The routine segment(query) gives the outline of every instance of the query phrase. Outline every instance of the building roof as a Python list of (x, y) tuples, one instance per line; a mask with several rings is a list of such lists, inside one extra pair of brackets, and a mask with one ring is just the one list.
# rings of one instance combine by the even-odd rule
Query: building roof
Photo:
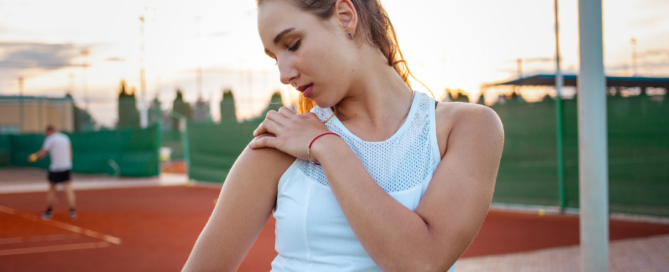
[(34, 96), (30, 96), (8, 95), (0, 95), (0, 104), (18, 104), (22, 103), (27, 104), (43, 103), (54, 104), (69, 104), (73, 103), (72, 98), (67, 96), (61, 97), (56, 97)]
[[(669, 88), (669, 78), (649, 77), (612, 77), (606, 76), (606, 85), (610, 87), (612, 86), (621, 87), (654, 87)], [(504, 82), (490, 84), (486, 86), (488, 87), (508, 85), (521, 86), (555, 86), (555, 74), (540, 74)], [(563, 80), (564, 86), (577, 86), (577, 75), (563, 75)]]

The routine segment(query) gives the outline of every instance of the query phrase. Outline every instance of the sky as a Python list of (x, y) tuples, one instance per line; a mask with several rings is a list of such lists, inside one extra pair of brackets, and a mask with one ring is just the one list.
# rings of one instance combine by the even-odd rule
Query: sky
[[(200, 97), (210, 102), (215, 121), (218, 117), (218, 105), (224, 89), (231, 88), (235, 95), (238, 114), (241, 118), (249, 118), (261, 113), (273, 92), (281, 91), (286, 103), (297, 95), (295, 91), (279, 82), (278, 71), (274, 61), (265, 55), (257, 33), (255, 1), (145, 0), (86, 1), (82, 0), (0, 0), (0, 95), (18, 95), (18, 77), (24, 78), (24, 95), (63, 96), (69, 89), (78, 105), (87, 105), (94, 117), (100, 124), (111, 126), (116, 120), (116, 99), (119, 83), (123, 79), (141, 95), (140, 87), (141, 47), (142, 41), (140, 16), (144, 18), (144, 65), (146, 73), (146, 91), (144, 95), (147, 101), (157, 96), (165, 109), (169, 108), (178, 88), (184, 91), (186, 101), (193, 102)], [(410, 1), (382, 0), (397, 33), (401, 49), (414, 74), (429, 87), (438, 98), (443, 96), (445, 89), (461, 89), (477, 97), (482, 84), (518, 77), (516, 59), (523, 58), (522, 75), (553, 73), (555, 50), (553, 0), (416, 0)], [(637, 41), (637, 75), (669, 77), (669, 9), (669, 0), (608, 0), (603, 2), (605, 67), (607, 75), (632, 76), (632, 37)], [(578, 0), (559, 0), (561, 65), (566, 73), (576, 74), (578, 66)], [(202, 89), (198, 91), (196, 71), (199, 66), (202, 70)], [(84, 48), (88, 50), (88, 57), (83, 59), (81, 52)], [(84, 60), (89, 68), (83, 69)]]

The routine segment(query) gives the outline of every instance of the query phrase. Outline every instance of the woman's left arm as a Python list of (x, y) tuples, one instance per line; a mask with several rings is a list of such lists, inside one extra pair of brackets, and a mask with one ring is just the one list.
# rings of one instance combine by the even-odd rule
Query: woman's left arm
[(315, 142), (312, 151), (320, 161), (335, 196), (354, 232), (369, 255), (385, 271), (446, 271), (468, 247), (478, 231), (486, 215), (493, 196), (494, 186), (503, 146), (503, 129), (500, 120), (494, 111), (486, 107), (469, 105), (461, 108), (452, 116), (457, 120), (448, 136), (448, 148), (431, 181), (426, 192), (415, 211), (409, 210), (386, 193), (373, 179), (345, 142), (337, 137), (324, 137)]
[[(320, 161), (330, 186), (352, 229), (370, 257), (385, 271), (447, 271), (466, 249), (477, 233), (486, 215), (493, 196), (494, 186), (503, 146), (503, 130), (501, 122), (494, 111), (486, 107), (463, 104), (449, 114), (453, 123), (447, 137), (447, 150), (417, 208), (411, 211), (395, 200), (376, 183), (353, 152), (343, 140), (333, 135), (326, 135), (315, 141), (311, 149), (312, 155)], [(267, 146), (279, 148), (290, 140), (285, 139), (270, 139), (272, 142), (260, 142), (255, 148)], [(268, 129), (262, 125), (258, 132), (287, 130), (288, 126), (283, 129)]]

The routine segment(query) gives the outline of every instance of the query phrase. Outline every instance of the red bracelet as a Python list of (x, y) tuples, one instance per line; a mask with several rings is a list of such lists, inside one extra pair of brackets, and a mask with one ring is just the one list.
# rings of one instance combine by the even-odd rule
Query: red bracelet
[(341, 136), (335, 133), (327, 132), (329, 133), (324, 133), (317, 136), (312, 140), (308, 147), (308, 149), (307, 153), (309, 161), (316, 165), (322, 165), (318, 162), (315, 162), (311, 159), (310, 152), (311, 147), (316, 140), (321, 137), (330, 134), (335, 135), (341, 138)]

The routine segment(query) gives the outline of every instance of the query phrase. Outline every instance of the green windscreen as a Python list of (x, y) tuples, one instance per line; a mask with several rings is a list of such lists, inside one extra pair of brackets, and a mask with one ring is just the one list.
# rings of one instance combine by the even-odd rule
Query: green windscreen
[[(67, 134), (71, 141), (73, 152), (73, 172), (79, 173), (102, 174), (118, 174), (122, 176), (143, 177), (159, 175), (158, 149), (160, 145), (157, 133), (157, 125), (144, 129), (130, 129), (75, 133)], [(10, 136), (12, 150), (11, 154), (12, 160), (12, 165), (24, 167), (37, 167), (47, 169), (50, 163), (48, 156), (43, 160), (30, 164), (26, 159), (30, 154), (40, 150), (45, 138), (44, 134), (26, 134), (24, 135), (14, 135)]]
[[(669, 216), (669, 197), (666, 196), (669, 191), (669, 101), (667, 96), (648, 96), (643, 95), (633, 97), (607, 96), (607, 116), (609, 179), (609, 200), (611, 212), (622, 212)], [(505, 135), (505, 144), (493, 201), (505, 203), (543, 205), (558, 205), (558, 200), (555, 102), (546, 98), (543, 102), (527, 103), (512, 100), (504, 104), (497, 104), (491, 107), (498, 113), (504, 125)], [(579, 204), (578, 141), (577, 99), (563, 100), (564, 110), (564, 154), (567, 206), (577, 208)]]
[(10, 165), (11, 163), (11, 146), (10, 135), (4, 135), (0, 134), (0, 167), (5, 167)]
[[(665, 216), (669, 216), (669, 120), (669, 95), (657, 96), (640, 95), (632, 97), (608, 96), (607, 101), (609, 183), (609, 199), (611, 211)], [(492, 106), (503, 122), (505, 133), (505, 145), (498, 176), (493, 201), (501, 203), (558, 206), (557, 160), (556, 141), (556, 113), (554, 100), (548, 98), (541, 102), (529, 103), (518, 100), (512, 100)], [(232, 119), (218, 124), (188, 123), (188, 135), (190, 147), (190, 178), (202, 181), (223, 182), (230, 168), (252, 138), (252, 131), (258, 126), (259, 121), (238, 123)], [(563, 100), (564, 132), (564, 158), (567, 207), (578, 208), (579, 197), (577, 99)]]
[(228, 172), (237, 158), (253, 138), (253, 132), (259, 125), (261, 121), (250, 121), (237, 124), (236, 120), (224, 120), (219, 124), (196, 123), (188, 122), (188, 134), (190, 157), (189, 177), (195, 180), (213, 182), (224, 182)]

